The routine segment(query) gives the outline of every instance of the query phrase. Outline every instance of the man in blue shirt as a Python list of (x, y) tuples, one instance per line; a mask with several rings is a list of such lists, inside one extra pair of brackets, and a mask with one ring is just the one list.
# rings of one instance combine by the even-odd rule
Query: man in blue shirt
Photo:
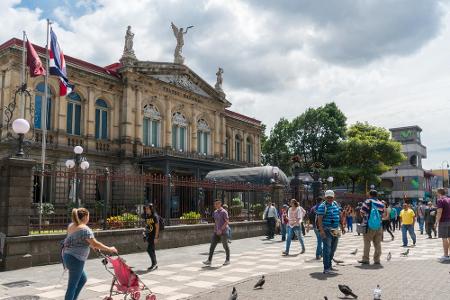
[[(335, 196), (334, 191), (328, 189), (325, 193), (326, 201), (319, 205), (316, 211), (318, 228), (323, 241), (323, 254), (324, 274), (335, 274), (334, 271), (338, 271), (332, 267), (332, 261), (338, 244), (338, 240), (342, 232), (345, 235), (345, 230), (344, 228), (342, 210), (339, 204), (334, 200)], [(338, 229), (341, 228), (341, 231)]]

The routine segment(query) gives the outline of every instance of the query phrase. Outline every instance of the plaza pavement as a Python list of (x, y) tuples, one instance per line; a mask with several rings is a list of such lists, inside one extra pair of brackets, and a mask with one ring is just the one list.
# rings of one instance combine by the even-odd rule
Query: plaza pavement
[[(383, 242), (382, 268), (361, 266), (355, 261), (361, 258), (362, 250), (362, 236), (350, 233), (343, 236), (340, 241), (336, 257), (344, 262), (338, 269), (338, 276), (323, 276), (322, 271), (322, 262), (315, 260), (315, 237), (312, 231), (306, 235), (306, 254), (298, 255), (300, 249), (297, 241), (292, 241), (290, 257), (282, 257), (281, 252), (284, 248), (284, 243), (279, 242), (279, 236), (273, 241), (267, 241), (263, 237), (235, 240), (231, 245), (231, 265), (223, 267), (224, 253), (219, 243), (211, 267), (203, 267), (202, 262), (207, 258), (208, 244), (157, 251), (159, 266), (157, 271), (149, 273), (145, 271), (149, 264), (149, 258), (145, 252), (123, 256), (145, 282), (157, 295), (158, 299), (227, 299), (233, 285), (237, 287), (240, 299), (321, 299), (326, 296), (331, 300), (342, 296), (337, 289), (337, 284), (344, 283), (351, 286), (360, 299), (372, 299), (372, 292), (376, 285), (380, 283), (383, 293), (383, 299), (450, 299), (450, 265), (437, 262), (437, 258), (442, 255), (441, 241), (437, 239), (428, 240), (425, 235), (417, 234), (418, 239), (417, 246), (411, 248), (409, 257), (401, 257), (400, 253), (406, 250), (401, 247), (401, 234), (396, 230), (396, 240)], [(63, 267), (59, 264), (0, 273), (0, 300), (9, 299), (33, 299), (25, 296), (36, 296), (40, 299), (63, 299), (67, 280), (67, 273), (61, 278)], [(81, 294), (79, 299), (102, 299), (109, 291), (111, 278), (102, 265), (100, 259), (92, 259), (87, 262), (86, 269), (88, 276), (88, 282)], [(263, 290), (255, 291), (251, 288), (261, 274), (266, 274), (267, 282)], [(30, 281), (29, 285), (21, 287), (8, 287), (8, 283), (12, 283), (25, 280)], [(393, 259), (387, 263), (386, 256), (390, 250)], [(359, 249), (356, 256), (350, 254), (355, 248)]]

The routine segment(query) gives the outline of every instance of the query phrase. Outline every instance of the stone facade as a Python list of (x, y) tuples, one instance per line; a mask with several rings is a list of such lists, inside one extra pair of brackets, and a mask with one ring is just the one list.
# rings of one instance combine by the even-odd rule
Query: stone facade
[[(59, 85), (57, 77), (49, 76), (49, 87), (51, 92), (50, 125), (47, 135), (47, 163), (49, 167), (63, 166), (66, 160), (73, 157), (73, 146), (83, 145), (85, 155), (93, 168), (102, 173), (106, 166), (111, 170), (121, 170), (129, 173), (147, 172), (176, 175), (180, 168), (189, 176), (201, 178), (212, 170), (260, 165), (261, 139), (261, 121), (227, 110), (231, 105), (223, 92), (218, 91), (185, 65), (172, 63), (131, 60), (125, 64), (117, 63), (102, 67), (66, 55), (68, 79), (74, 84), (80, 107), (76, 115), (73, 108), (68, 108), (72, 98), (59, 96)], [(19, 116), (19, 96), (12, 118), (8, 117), (7, 107), (13, 100), (15, 92), (20, 85), (21, 55), (22, 40), (12, 39), (0, 46), (0, 157), (10, 156), (14, 144), (9, 137), (11, 122)], [(33, 125), (36, 118), (38, 87), (44, 80), (42, 76), (26, 80), (30, 97), (25, 97), (25, 117)], [(26, 137), (30, 142), (26, 150), (30, 158), (40, 161), (42, 132), (34, 126)], [(44, 63), (45, 48), (34, 46)], [(68, 118), (72, 118), (69, 125)]]

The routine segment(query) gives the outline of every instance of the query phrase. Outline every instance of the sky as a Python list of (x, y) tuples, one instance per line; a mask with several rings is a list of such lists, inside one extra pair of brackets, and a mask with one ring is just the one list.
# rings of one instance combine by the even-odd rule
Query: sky
[(270, 128), (282, 117), (292, 119), (311, 107), (317, 107), (334, 100), (348, 118), (348, 124), (363, 121), (387, 128), (417, 125), (423, 129), (422, 142), (428, 149), (428, 158), (423, 161), (424, 167), (430, 169), (441, 168), (441, 162), (450, 159), (450, 5), (449, 0), (333, 0), (249, 0), (245, 1), (229, 0), (61, 0), (0, 0), (0, 17), (2, 24), (0, 44), (13, 37), (21, 38), (24, 29), (32, 42), (41, 46), (45, 45), (46, 18), (51, 19), (60, 44), (66, 54), (103, 66), (117, 62), (122, 53), (126, 28), (130, 24), (134, 33), (134, 50), (139, 60), (172, 62), (176, 42), (170, 27), (171, 20), (179, 27), (194, 26), (185, 37), (183, 52), (185, 64), (211, 84), (215, 84), (215, 74), (219, 66), (224, 69), (224, 90), (233, 110), (259, 119)]

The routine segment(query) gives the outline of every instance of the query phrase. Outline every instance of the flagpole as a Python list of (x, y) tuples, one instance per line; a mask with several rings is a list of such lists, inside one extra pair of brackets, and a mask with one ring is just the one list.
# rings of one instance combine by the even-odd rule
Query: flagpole
[(42, 164), (41, 169), (40, 199), (39, 204), (40, 202), (39, 217), (39, 232), (41, 232), (42, 226), (42, 211), (44, 188), (44, 182), (46, 151), (46, 145), (47, 123), (47, 110), (48, 88), (49, 66), (49, 37), (50, 25), (51, 23), (49, 19), (47, 19), (46, 48), (46, 71), (44, 85), (45, 83), (44, 92), (44, 98), (41, 104), (41, 118), (42, 140), (42, 155), (41, 160)]
[(26, 82), (25, 76), (26, 60), (26, 45), (25, 41), (26, 35), (25, 31), (23, 31), (23, 35), (22, 52), (22, 61), (21, 80), (21, 89), (20, 98), (19, 113), (19, 117), (21, 118), (25, 118), (24, 114), (25, 108), (24, 92), (23, 88)]

